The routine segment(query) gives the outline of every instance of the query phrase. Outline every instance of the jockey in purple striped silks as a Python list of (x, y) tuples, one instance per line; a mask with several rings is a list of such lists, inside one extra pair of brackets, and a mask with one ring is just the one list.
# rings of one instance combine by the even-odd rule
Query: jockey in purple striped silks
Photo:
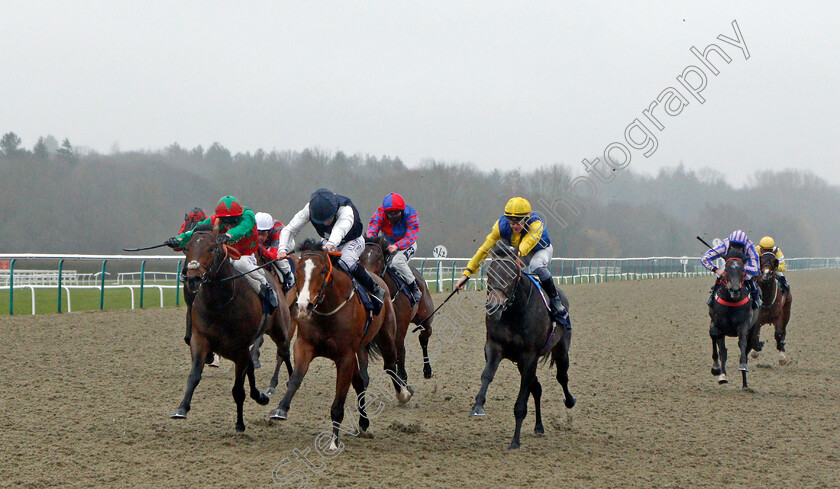
[[(761, 305), (761, 298), (760, 291), (754, 279), (759, 273), (759, 258), (755, 246), (742, 230), (736, 230), (730, 234), (729, 238), (723, 240), (721, 244), (709, 250), (702, 256), (700, 261), (705, 268), (715, 273), (719, 277), (723, 277), (724, 269), (715, 266), (713, 261), (718, 258), (728, 259), (733, 252), (737, 252), (747, 257), (744, 263), (745, 275), (745, 285), (749, 289), (752, 300), (753, 310)], [(707, 302), (710, 306), (714, 298), (720, 279), (713, 286), (710, 298)]]

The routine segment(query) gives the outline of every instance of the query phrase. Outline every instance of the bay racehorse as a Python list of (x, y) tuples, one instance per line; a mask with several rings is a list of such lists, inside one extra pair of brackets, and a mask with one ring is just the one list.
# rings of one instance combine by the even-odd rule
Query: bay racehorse
[(726, 371), (727, 350), (725, 344), (725, 336), (737, 337), (740, 351), (739, 368), (742, 374), (742, 389), (748, 389), (747, 376), (748, 355), (754, 344), (756, 338), (758, 311), (752, 308), (751, 297), (748, 289), (744, 284), (746, 273), (744, 267), (746, 256), (738, 251), (730, 250), (725, 263), (724, 275), (719, 278), (714, 299), (709, 307), (710, 325), (710, 335), (712, 343), (712, 352), (713, 366), (710, 373), (718, 376), (718, 383), (723, 384), (728, 382)]
[[(261, 334), (267, 333), (284, 353), (289, 356), (289, 335), (290, 321), (288, 308), (279, 307), (270, 315), (263, 315), (261, 301), (257, 293), (235, 269), (228, 258), (238, 253), (233, 247), (216, 243), (218, 230), (207, 225), (196, 228), (186, 248), (186, 275), (184, 287), (195, 295), (191, 313), (192, 332), (190, 342), (192, 365), (184, 398), (172, 417), (177, 419), (186, 417), (191, 405), (192, 396), (201, 378), (205, 358), (212, 352), (230, 360), (235, 363), (235, 374), (232, 394), (237, 406), (236, 432), (245, 431), (243, 416), (243, 405), (245, 397), (244, 382), (247, 375), (250, 388), (250, 395), (258, 404), (265, 405), (270, 399), (256, 388), (253, 363), (249, 348)], [(280, 290), (276, 280), (267, 275), (269, 282), (275, 290)]]
[(400, 291), (391, 273), (387, 272), (388, 255), (387, 250), (388, 245), (383, 236), (373, 238), (366, 238), (365, 248), (360, 258), (360, 263), (371, 273), (380, 276), (387, 285), (396, 316), (396, 338), (398, 373), (403, 381), (407, 382), (407, 373), (405, 369), (405, 360), (406, 352), (404, 343), (410, 322), (420, 327), (419, 341), (423, 355), (423, 374), (426, 379), (433, 377), (428, 354), (428, 343), (431, 336), (434, 305), (426, 283), (419, 271), (411, 265), (410, 267), (419, 284), (422, 295), (421, 300), (412, 306), (411, 302), (406, 294)]
[(757, 359), (764, 345), (763, 341), (758, 340), (762, 324), (773, 324), (775, 329), (774, 336), (779, 354), (778, 361), (780, 365), (788, 364), (788, 359), (785, 353), (786, 328), (790, 320), (792, 300), (792, 295), (789, 290), (785, 292), (781, 289), (776, 276), (776, 270), (780, 262), (772, 252), (765, 252), (760, 257), (760, 272), (757, 281), (762, 293), (763, 303), (761, 307), (755, 334), (756, 338), (754, 350), (751, 354), (752, 358)]
[[(335, 396), (330, 411), (333, 430), (331, 450), (337, 448), (338, 432), (344, 417), (346, 396), (351, 383), (356, 391), (360, 416), (359, 427), (366, 432), (369, 425), (364, 399), (369, 378), (367, 373), (368, 355), (380, 353), (384, 359), (385, 371), (390, 376), (399, 401), (405, 404), (411, 397), (411, 389), (399, 381), (396, 373), (395, 324), (393, 306), (386, 300), (379, 314), (369, 317), (349, 274), (342, 270), (339, 264), (340, 252), (325, 251), (321, 242), (306, 240), (300, 248), (301, 253), (296, 272), (298, 330), (294, 348), (294, 371), (287, 385), (287, 390), (277, 409), (271, 413), (271, 419), (285, 420), (293, 397), (300, 386), (312, 360), (317, 357), (325, 357), (335, 362), (337, 371)], [(381, 279), (373, 276), (380, 286), (385, 286)]]
[[(499, 241), (491, 252), (492, 261), (488, 268), (486, 315), (485, 320), (487, 332), (484, 350), (486, 363), (481, 378), (481, 386), (471, 413), (472, 417), (485, 415), (484, 406), (488, 387), (494, 377), (501, 360), (507, 359), (517, 364), (521, 378), (519, 391), (514, 408), (515, 422), (515, 432), (509, 448), (514, 449), (519, 448), (521, 425), (527, 413), (528, 396), (534, 397), (536, 422), (534, 432), (539, 435), (545, 432), (541, 419), (540, 403), (542, 388), (536, 373), (539, 359), (551, 356), (551, 366), (557, 365), (556, 378), (564, 391), (564, 405), (571, 409), (577, 401), (568, 389), (569, 351), (572, 331), (552, 322), (547, 305), (537, 285), (522, 271), (523, 265), (515, 255), (514, 249)], [(563, 305), (569, 309), (568, 299), (562, 296)]]
[[(276, 391), (279, 380), (279, 374), (281, 366), (285, 363), (288, 374), (291, 378), (293, 368), (288, 348), (284, 349), (278, 346), (276, 360), (275, 368), (268, 387), (265, 392), (269, 395), (273, 395)], [(290, 340), (293, 337), (296, 329), (296, 313), (297, 307), (295, 302), (297, 298), (297, 289), (294, 286), (285, 293), (285, 304), (281, 303), (280, 307), (288, 307), (291, 320), (288, 336)], [(264, 336), (260, 336), (254, 344), (252, 351), (252, 357), (256, 368), (259, 356), (259, 350), (264, 341)], [(279, 284), (283, 284), (283, 276), (276, 267), (272, 265), (266, 268)], [(268, 264), (271, 258), (263, 253), (261, 246), (256, 254), (258, 265), (264, 265)], [(289, 255), (287, 259), (292, 260), (296, 266), (298, 258), (293, 255)]]

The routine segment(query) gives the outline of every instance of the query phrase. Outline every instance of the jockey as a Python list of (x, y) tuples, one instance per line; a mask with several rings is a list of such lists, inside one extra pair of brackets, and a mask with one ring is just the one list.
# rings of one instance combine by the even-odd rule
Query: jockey
[(362, 233), (362, 224), (358, 211), (350, 199), (322, 187), (311, 194), (310, 200), (292, 219), (283, 229), (280, 234), (277, 258), (282, 260), (292, 248), (292, 238), (298, 234), (308, 222), (311, 222), (317, 233), (322, 239), (325, 249), (329, 251), (341, 251), (340, 262), (348, 272), (372, 294), (375, 315), (379, 314), (387, 293), (379, 286), (359, 262), (359, 258), (364, 248), (365, 243)]
[(532, 212), (530, 203), (522, 197), (514, 197), (506, 204), (504, 214), (494, 225), (491, 232), (467, 265), (462, 276), (456, 285), (457, 290), (463, 288), (470, 276), (477, 271), (480, 265), (486, 258), (489, 252), (499, 240), (516, 248), (518, 257), (528, 266), (528, 270), (539, 278), (541, 286), (549, 296), (552, 320), (569, 328), (570, 322), (568, 312), (562, 303), (561, 296), (562, 292), (555, 285), (548, 267), (553, 254), (553, 250), (548, 232), (539, 213)]
[(419, 232), (419, 221), (416, 211), (411, 207), (406, 205), (401, 195), (395, 193), (391, 193), (384, 198), (383, 203), (372, 216), (368, 225), (366, 236), (372, 238), (377, 236), (380, 231), (385, 235), (385, 240), (389, 245), (385, 251), (393, 255), (390, 265), (400, 276), (409, 287), (415, 303), (419, 302), (422, 297), (422, 293), (417, 279), (407, 263), (417, 250), (417, 239)]
[[(243, 207), (234, 196), (223, 196), (219, 202), (212, 217), (207, 219), (200, 223), (214, 226), (218, 226), (219, 234), (217, 238), (217, 243), (222, 244), (228, 243), (241, 254), (240, 258), (235, 260), (231, 259), (234, 268), (241, 273), (247, 273), (245, 277), (249, 283), (258, 293), (263, 302), (263, 312), (270, 315), (279, 304), (276, 294), (266, 280), (263, 269), (254, 270), (257, 266), (256, 260), (253, 254), (257, 249), (257, 233), (254, 213), (249, 208)], [(166, 244), (171, 247), (184, 246), (192, 238), (192, 230), (169, 239)]]
[(787, 293), (791, 290), (785, 276), (781, 273), (786, 271), (786, 266), (783, 252), (776, 246), (773, 238), (769, 236), (765, 236), (760, 240), (759, 245), (755, 248), (760, 257), (760, 255), (768, 252), (773, 253), (778, 261), (778, 265), (776, 271), (776, 276), (779, 282), (781, 288), (784, 293)]
[[(265, 212), (258, 212), (255, 216), (259, 240), (260, 253), (268, 260), (272, 260), (276, 259), (279, 248), (279, 244), (280, 234), (284, 226), (281, 221), (273, 219), (271, 215)], [(295, 283), (294, 275), (291, 270), (289, 260), (281, 260), (275, 263), (283, 276), (284, 286), (284, 293), (291, 289)], [(292, 242), (291, 249), (294, 249), (294, 242)]]
[[(760, 290), (753, 279), (759, 274), (759, 261), (755, 246), (743, 231), (736, 230), (718, 246), (707, 251), (701, 258), (702, 265), (707, 269), (715, 273), (719, 277), (724, 276), (725, 270), (717, 267), (711, 262), (717, 258), (729, 259), (730, 251), (737, 251), (745, 255), (747, 259), (744, 264), (745, 272), (745, 285), (748, 289), (752, 298), (752, 308), (755, 309), (761, 305), (761, 299)], [(717, 280), (707, 304), (711, 305), (721, 279)]]
[[(177, 234), (181, 234), (192, 229), (207, 218), (206, 212), (202, 208), (195, 207), (192, 210), (185, 214), (184, 220)], [(183, 251), (183, 247), (177, 247), (172, 249), (175, 251)]]

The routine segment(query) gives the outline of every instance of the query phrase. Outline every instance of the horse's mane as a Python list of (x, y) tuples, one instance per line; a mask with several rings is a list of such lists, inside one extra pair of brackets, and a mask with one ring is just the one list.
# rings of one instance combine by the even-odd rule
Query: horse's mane
[(214, 228), (211, 224), (201, 224), (197, 226), (193, 229), (193, 233), (200, 232), (213, 232)]
[(499, 259), (510, 258), (516, 257), (516, 252), (514, 247), (508, 245), (501, 241), (497, 241), (490, 253), (491, 258), (495, 259)]
[(365, 236), (365, 242), (366, 244), (370, 243), (380, 245), (378, 246), (383, 246), (384, 244), (384, 236), (380, 235), (376, 235), (378, 236), (371, 237)]
[(299, 251), (303, 252), (304, 251), (325, 251), (323, 243), (319, 240), (308, 238), (299, 246)]

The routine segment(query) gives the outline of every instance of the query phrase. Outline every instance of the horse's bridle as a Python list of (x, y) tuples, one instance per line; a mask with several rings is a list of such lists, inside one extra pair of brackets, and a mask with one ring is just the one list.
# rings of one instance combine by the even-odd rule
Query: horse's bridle
[[(737, 261), (741, 262), (743, 265), (744, 261), (744, 260), (740, 258), (736, 257), (734, 257), (727, 259), (726, 262), (727, 263), (734, 260)], [(745, 272), (741, 279), (740, 284), (742, 287), (743, 285), (746, 277), (746, 273)], [(725, 268), (724, 269), (724, 274), (722, 278), (724, 279), (724, 282), (727, 282), (727, 274)]]
[[(195, 260), (191, 261), (185, 265), (183, 272), (186, 276), (186, 270), (203, 269), (204, 271), (200, 277), (199, 290), (202, 285), (208, 284), (214, 281), (221, 267), (229, 256), (229, 251), (227, 246), (218, 244), (215, 250), (213, 259), (209, 267), (202, 264)], [(236, 291), (236, 279), (233, 282), (233, 290), (229, 299), (218, 308), (224, 307), (230, 303), (235, 295)], [(193, 234), (206, 234), (212, 237), (213, 233), (206, 231), (200, 231)], [(224, 251), (223, 256), (219, 252), (219, 245)], [(219, 261), (219, 256), (223, 257)]]
[[(351, 287), (351, 291), (349, 297), (336, 308), (330, 312), (324, 313), (317, 311), (317, 307), (323, 302), (326, 297), (326, 291), (330, 281), (333, 268), (332, 261), (329, 256), (329, 252), (327, 252), (326, 260), (328, 264), (328, 272), (319, 292), (316, 296), (316, 300), (311, 311), (322, 316), (329, 316), (338, 312), (352, 297), (355, 292), (355, 287)], [(315, 256), (323, 258), (322, 253), (312, 252), (303, 252), (301, 255), (301, 261), (308, 256)]]
[(493, 290), (499, 291), (505, 299), (504, 303), (501, 306), (501, 312), (505, 311), (511, 305), (515, 298), (516, 292), (516, 288), (518, 287), (522, 277), (522, 272), (518, 262), (508, 259), (497, 259), (492, 260), (495, 262), (507, 262), (513, 264), (517, 271), (517, 276), (511, 288), (512, 292), (509, 297), (505, 288), (503, 288), (490, 285), (488, 280), (487, 288), (488, 294)]

